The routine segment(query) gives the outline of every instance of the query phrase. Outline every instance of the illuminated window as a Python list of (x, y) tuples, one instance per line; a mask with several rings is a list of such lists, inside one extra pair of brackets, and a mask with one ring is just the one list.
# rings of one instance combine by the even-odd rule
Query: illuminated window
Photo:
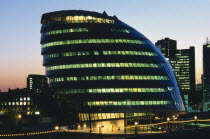
[(64, 80), (64, 78), (62, 77), (60, 78), (55, 78), (53, 79), (55, 83), (56, 82), (63, 82)]
[[(119, 105), (118, 106), (124, 105), (123, 106), (129, 105), (127, 106), (132, 105), (166, 105), (170, 104), (170, 101), (167, 101), (159, 100), (157, 101), (99, 101), (93, 102), (95, 101), (91, 102), (87, 102), (85, 103), (89, 106), (114, 106), (112, 105), (116, 106)], [(115, 105), (113, 104), (117, 104), (118, 105)]]
[(127, 33), (131, 33), (132, 31), (128, 29), (111, 29), (112, 32), (118, 32)]
[(98, 51), (94, 51), (94, 55), (99, 55), (99, 52)]
[(161, 64), (145, 63), (88, 63), (84, 64), (76, 64), (62, 65), (52, 66), (48, 66), (46, 69), (47, 71), (52, 70), (66, 69), (79, 68), (100, 68), (104, 67), (102, 68), (113, 67), (145, 67), (156, 68), (160, 68), (161, 66)]
[(52, 20), (59, 21), (61, 21), (61, 17), (53, 17)]
[[(67, 81), (74, 81), (89, 80), (168, 80), (170, 79), (166, 76), (159, 76), (143, 75), (112, 75), (108, 76), (109, 75), (105, 76), (88, 76), (72, 77), (67, 77), (67, 79), (66, 77)], [(54, 78), (55, 81), (58, 78)], [(53, 80), (49, 80), (52, 82), (53, 82)], [(63, 76), (62, 78), (64, 78)]]
[(139, 40), (135, 40), (119, 39), (84, 39), (82, 40), (73, 40), (59, 41), (46, 43), (42, 45), (42, 48), (54, 46), (63, 45), (79, 44), (86, 43), (122, 43), (137, 44), (144, 44), (144, 42)]
[(157, 54), (153, 52), (149, 52), (137, 51), (103, 51), (103, 54), (106, 55), (137, 55), (152, 56), (157, 56)]
[(36, 110), (35, 115), (39, 115), (40, 113), (41, 112), (37, 111)]
[(103, 18), (99, 17), (87, 16), (66, 16), (65, 20), (66, 20), (67, 23), (112, 23), (113, 25), (114, 21), (114, 20)]
[(142, 93), (146, 92), (144, 93), (149, 92), (147, 93), (152, 92), (167, 92), (167, 89), (163, 88), (103, 88), (93, 89), (89, 88), (91, 89), (74, 89), (62, 90), (58, 91), (59, 94), (63, 94), (76, 93)]
[(42, 36), (49, 35), (59, 34), (66, 33), (80, 32), (88, 32), (88, 29), (86, 28), (70, 28), (70, 29), (56, 30), (45, 32), (42, 33)]

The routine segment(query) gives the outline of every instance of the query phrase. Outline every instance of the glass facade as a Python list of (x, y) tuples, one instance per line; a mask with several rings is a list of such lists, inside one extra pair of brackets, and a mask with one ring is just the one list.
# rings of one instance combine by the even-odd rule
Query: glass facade
[[(132, 113), (133, 117), (143, 113), (148, 110), (154, 113), (164, 113), (168, 112), (175, 113), (185, 110), (180, 94), (178, 85), (175, 77), (169, 64), (159, 50), (144, 36), (133, 28), (122, 22), (115, 16), (109, 16), (105, 13), (101, 14), (100, 13), (78, 10), (70, 10), (68, 11), (62, 11), (47, 13), (42, 16), (41, 41), (44, 64), (46, 68), (46, 75), (50, 80), (50, 87), (54, 89), (57, 95), (61, 95), (64, 99), (71, 98), (76, 99), (79, 106), (78, 112), (80, 120), (85, 121), (88, 112), (93, 116), (92, 119), (106, 119), (123, 118), (125, 113)], [(99, 117), (100, 114), (104, 116)]]
[[(81, 121), (97, 120), (106, 119), (114, 119), (125, 118), (125, 115), (124, 113), (80, 113), (79, 115), (79, 119), (81, 119)], [(150, 113), (128, 113), (126, 116), (127, 117), (137, 117), (144, 116), (153, 115)]]
[(182, 50), (177, 50), (176, 56), (176, 60), (175, 61), (171, 60), (172, 66), (174, 70), (174, 72), (179, 82), (181, 90), (190, 92), (190, 57), (188, 52), (183, 53), (185, 52)]

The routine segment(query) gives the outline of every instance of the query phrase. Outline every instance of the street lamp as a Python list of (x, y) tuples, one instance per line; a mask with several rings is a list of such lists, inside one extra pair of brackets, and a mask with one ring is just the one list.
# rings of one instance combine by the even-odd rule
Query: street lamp
[(168, 127), (167, 131), (169, 132), (170, 130), (170, 119), (171, 118), (167, 117)]
[(195, 128), (197, 128), (197, 116), (194, 116), (195, 124)]
[(194, 116), (194, 119), (197, 120), (197, 116)]
[(55, 130), (59, 130), (59, 126), (55, 126), (54, 128)]
[(17, 116), (16, 122), (16, 126), (19, 126), (21, 129), (21, 124), (22, 120), (21, 122), (22, 116), (23, 115), (19, 114)]
[(18, 116), (18, 119), (21, 119), (22, 117), (22, 115), (20, 113)]
[(137, 136), (137, 128), (138, 122), (133, 123), (135, 124), (135, 133)]

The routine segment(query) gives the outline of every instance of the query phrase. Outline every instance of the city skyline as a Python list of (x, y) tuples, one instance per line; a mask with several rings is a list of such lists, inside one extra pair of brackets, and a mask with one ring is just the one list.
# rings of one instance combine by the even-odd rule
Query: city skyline
[[(195, 46), (196, 56), (196, 74), (197, 84), (200, 80), (200, 77), (202, 73), (202, 46), (206, 41), (206, 37), (210, 36), (210, 30), (208, 26), (210, 20), (206, 18), (210, 15), (208, 7), (210, 4), (210, 0), (203, 0), (203, 3), (190, 0), (183, 1), (179, 0), (175, 2), (173, 1), (159, 0), (161, 1), (149, 0), (150, 1), (142, 0), (139, 1), (135, 0), (128, 1), (124, 0), (117, 0), (112, 2), (111, 0), (99, 2), (95, 0), (86, 1), (84, 0), (73, 0), (69, 1), (65, 0), (60, 1), (56, 0), (47, 0), (43, 1), (39, 0), (33, 2), (29, 2), (25, 0), (20, 1), (7, 1), (1, 2), (1, 12), (0, 12), (2, 19), (1, 34), (1, 54), (0, 52), (1, 62), (0, 87), (1, 91), (7, 91), (8, 88), (26, 88), (26, 77), (30, 74), (40, 74), (45, 75), (45, 70), (42, 65), (42, 61), (40, 40), (41, 35), (40, 30), (41, 25), (40, 22), (42, 13), (64, 10), (86, 10), (95, 11), (101, 13), (105, 10), (109, 16), (116, 15), (121, 20), (130, 25), (142, 33), (154, 43), (158, 40), (167, 37), (177, 41), (177, 49), (187, 49), (191, 46)], [(164, 10), (160, 8), (165, 8)]]

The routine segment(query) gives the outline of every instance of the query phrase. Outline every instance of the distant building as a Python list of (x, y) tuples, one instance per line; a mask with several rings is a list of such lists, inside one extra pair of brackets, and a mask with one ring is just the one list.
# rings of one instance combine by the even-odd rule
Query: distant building
[(195, 49), (192, 45), (189, 49), (181, 49), (176, 51), (176, 58), (174, 62), (172, 58), (171, 60), (171, 64), (174, 70), (176, 76), (179, 82), (181, 89), (184, 93), (184, 94), (188, 94), (190, 95), (194, 93), (195, 89)]
[(207, 44), (203, 45), (203, 110), (206, 111), (210, 111), (210, 45), (209, 43), (205, 43)]
[(37, 93), (32, 90), (26, 88), (22, 89), (9, 89), (8, 92), (1, 92), (0, 95), (0, 130), (2, 126), (4, 129), (8, 129), (15, 128), (13, 129), (21, 128), (21, 126), (40, 125), (45, 118), (48, 117), (48, 121), (53, 121), (56, 117), (57, 112), (59, 114), (57, 101), (55, 100), (53, 94), (48, 91), (43, 93)]
[(33, 91), (37, 93), (41, 93), (49, 87), (47, 77), (44, 75), (30, 74), (29, 76), (28, 74), (27, 81), (27, 89), (33, 90)]
[(50, 89), (48, 85), (46, 76), (42, 75), (40, 75), (30, 74), (27, 78), (27, 88), (19, 89), (20, 88), (14, 89), (8, 89), (8, 92), (1, 92), (0, 95), (0, 111), (1, 111), (5, 114), (13, 112), (25, 115), (39, 115), (42, 107), (42, 108), (48, 105), (48, 103), (46, 103), (47, 99), (45, 98), (50, 98), (54, 94), (52, 89)]
[(26, 115), (30, 115), (34, 113), (35, 111), (33, 112), (34, 103), (32, 97), (31, 99), (31, 95), (30, 90), (26, 89), (27, 88), (22, 89), (16, 88), (18, 89), (9, 89), (8, 92), (4, 93), (0, 93), (0, 109), (6, 113), (12, 111), (18, 112), (21, 113), (25, 113)]
[(163, 55), (167, 58), (171, 57), (169, 58), (175, 57), (176, 52), (177, 48), (177, 44), (176, 40), (173, 40), (169, 38), (165, 38), (165, 39), (158, 40), (155, 44), (161, 51)]
[(54, 96), (54, 92), (48, 85), (46, 76), (42, 75), (29, 74), (27, 78), (27, 88), (18, 89), (8, 89), (8, 92), (0, 92), (0, 130), (3, 129), (9, 129), (13, 128), (16, 129), (22, 125), (27, 126), (44, 123), (50, 121), (54, 123), (55, 119), (59, 119), (58, 114), (60, 110), (58, 102), (57, 97)]
[(159, 40), (154, 44), (158, 47), (169, 62), (171, 65), (178, 81), (181, 91), (181, 92), (184, 97), (185, 101), (185, 105), (188, 111), (192, 111), (192, 108), (195, 103), (194, 102), (196, 101), (195, 97), (196, 92), (195, 85), (195, 50), (194, 46), (192, 46), (188, 49), (177, 49), (176, 42), (175, 40), (172, 40), (168, 38), (164, 38), (166, 39)]
[(17, 88), (18, 89), (9, 89), (8, 92), (1, 92), (0, 95), (0, 110), (2, 113), (2, 115), (7, 115), (7, 113), (11, 113), (12, 112), (24, 115), (40, 115), (41, 112), (43, 114), (41, 115), (46, 115), (50, 114), (49, 111), (54, 111), (53, 108), (53, 103), (50, 103), (50, 107), (49, 108), (49, 104), (45, 102), (54, 102), (55, 104), (56, 100), (53, 97), (53, 93), (47, 90), (46, 92), (39, 94), (36, 93), (29, 89), (25, 88), (21, 89)]

